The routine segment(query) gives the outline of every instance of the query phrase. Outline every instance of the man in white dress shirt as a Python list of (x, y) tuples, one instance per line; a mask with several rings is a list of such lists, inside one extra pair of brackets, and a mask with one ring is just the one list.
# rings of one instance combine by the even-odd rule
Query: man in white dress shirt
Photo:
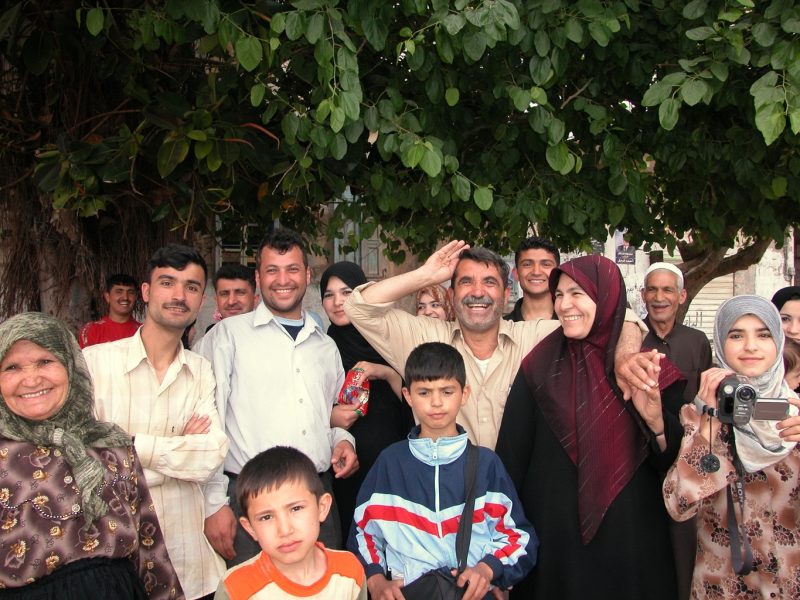
[(208, 361), (182, 347), (181, 337), (186, 326), (195, 320), (201, 304), (206, 281), (206, 263), (195, 250), (185, 246), (171, 245), (157, 250), (147, 265), (147, 275), (140, 289), (148, 310), (143, 325), (132, 337), (86, 348), (84, 352), (94, 385), (98, 419), (115, 422), (133, 436), (136, 450), (141, 460), (170, 556), (188, 600), (211, 597), (226, 567), (202, 533), (205, 513), (201, 486), (217, 472), (226, 454), (228, 443), (214, 404), (214, 380)]
[[(230, 442), (230, 450), (224, 462), (224, 472), (206, 486), (206, 535), (214, 547), (233, 566), (256, 555), (260, 548), (238, 523), (239, 507), (235, 505), (235, 480), (243, 465), (261, 451), (278, 445), (296, 447), (312, 459), (327, 491), (331, 491), (332, 477), (347, 477), (358, 468), (354, 441), (348, 431), (330, 425), (331, 409), (344, 380), (344, 373), (338, 349), (319, 324), (302, 309), (302, 302), (311, 274), (302, 237), (290, 230), (279, 227), (261, 242), (257, 255), (256, 278), (263, 300), (252, 312), (227, 318), (216, 325), (210, 356), (217, 384), (217, 406)], [(342, 547), (339, 518), (334, 507), (321, 527), (319, 539), (328, 547)]]

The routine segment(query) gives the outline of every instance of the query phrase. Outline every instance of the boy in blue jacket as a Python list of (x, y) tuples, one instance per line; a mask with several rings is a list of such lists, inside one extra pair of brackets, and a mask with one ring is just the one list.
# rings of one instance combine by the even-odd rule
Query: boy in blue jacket
[[(405, 441), (394, 444), (383, 451), (367, 476), (360, 490), (348, 547), (361, 561), (365, 568), (368, 589), (373, 600), (400, 599), (403, 585), (409, 584), (428, 571), (445, 567), (455, 570), (457, 563), (455, 543), (459, 520), (465, 504), (464, 473), (468, 440), (465, 431), (455, 423), (457, 416), (469, 395), (463, 358), (452, 346), (441, 343), (426, 343), (419, 346), (409, 355), (406, 365), (404, 395), (419, 423)], [(466, 587), (464, 600), (481, 600), (493, 586), (506, 589), (523, 579), (535, 564), (538, 542), (532, 526), (524, 516), (514, 486), (500, 460), (492, 450), (481, 447), (475, 484), (476, 495), (467, 567), (457, 579), (457, 586)]]

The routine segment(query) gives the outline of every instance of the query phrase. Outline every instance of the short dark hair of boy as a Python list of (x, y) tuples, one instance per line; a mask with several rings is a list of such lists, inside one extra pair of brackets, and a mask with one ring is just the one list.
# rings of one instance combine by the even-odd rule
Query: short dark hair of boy
[(439, 342), (430, 342), (419, 345), (409, 354), (405, 368), (405, 384), (410, 387), (412, 383), (422, 381), (432, 381), (442, 379), (455, 379), (463, 389), (466, 383), (466, 374), (464, 360), (461, 354), (451, 345)]
[[(459, 263), (464, 260), (470, 260), (481, 263), (487, 266), (493, 266), (497, 268), (501, 277), (503, 289), (507, 289), (509, 282), (510, 268), (500, 255), (493, 251), (482, 247), (470, 248), (462, 252), (459, 257)], [(455, 288), (455, 279), (458, 268), (457, 266), (451, 279), (451, 288)]]
[(114, 286), (122, 286), (131, 287), (135, 290), (137, 290), (138, 285), (135, 279), (129, 275), (121, 273), (117, 273), (108, 277), (106, 281), (105, 291), (109, 293)]
[(256, 286), (255, 279), (255, 274), (254, 270), (247, 266), (236, 263), (225, 263), (216, 272), (213, 279), (214, 288), (216, 289), (219, 280), (245, 280), (254, 292)]
[(537, 249), (541, 249), (553, 255), (554, 256), (556, 265), (560, 265), (560, 254), (558, 248), (548, 239), (536, 236), (530, 236), (522, 241), (517, 248), (515, 254), (515, 265), (519, 266), (520, 255), (526, 250)]
[(308, 260), (306, 246), (301, 236), (296, 232), (287, 228), (279, 227), (274, 229), (261, 240), (256, 256), (256, 269), (260, 268), (262, 251), (266, 246), (276, 251), (280, 254), (284, 254), (294, 247), (300, 248), (302, 255), (304, 267), (308, 267)]
[(786, 374), (800, 367), (800, 343), (790, 338), (786, 338), (783, 352), (783, 356), (785, 371)]
[(236, 480), (236, 489), (237, 499), (244, 517), (248, 515), (249, 500), (262, 493), (273, 490), (287, 483), (297, 482), (304, 484), (318, 500), (324, 492), (323, 486), (313, 462), (304, 454), (295, 448), (282, 446), (276, 446), (260, 453), (251, 459), (245, 464)]
[(208, 276), (208, 271), (206, 263), (202, 256), (193, 248), (187, 246), (176, 244), (170, 244), (159, 249), (155, 252), (147, 263), (146, 270), (145, 281), (151, 283), (152, 272), (157, 268), (162, 268), (169, 267), (181, 271), (185, 269), (187, 265), (191, 263), (199, 265), (202, 269), (204, 273), (204, 282)]

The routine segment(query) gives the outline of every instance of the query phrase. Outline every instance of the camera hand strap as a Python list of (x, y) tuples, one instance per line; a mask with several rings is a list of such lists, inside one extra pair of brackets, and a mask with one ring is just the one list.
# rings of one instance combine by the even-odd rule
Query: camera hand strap
[[(743, 526), (740, 530), (735, 511), (735, 506), (731, 489), (731, 485), (727, 485), (727, 518), (731, 547), (732, 564), (736, 573), (740, 575), (748, 575), (754, 567), (751, 547)], [(737, 498), (740, 508), (742, 526), (745, 520), (744, 468), (737, 454), (734, 446), (732, 446), (733, 454), (733, 460), (736, 471), (736, 477), (734, 483)]]

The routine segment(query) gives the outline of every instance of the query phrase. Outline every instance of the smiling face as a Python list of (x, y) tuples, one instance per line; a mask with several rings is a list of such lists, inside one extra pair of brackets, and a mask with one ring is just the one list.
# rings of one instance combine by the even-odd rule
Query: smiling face
[(256, 274), (256, 280), (261, 292), (262, 299), (273, 315), (289, 319), (300, 319), (302, 312), (302, 301), (311, 278), (311, 270), (303, 264), (303, 252), (298, 246), (293, 246), (283, 254), (267, 245), (261, 250), (260, 264)]
[(461, 407), (465, 405), (470, 393), (469, 385), (462, 388), (460, 383), (454, 378), (442, 378), (430, 381), (414, 381), (409, 386), (402, 389), (403, 396), (412, 409), (415, 417), (419, 422), (421, 429), (419, 437), (430, 438), (435, 440), (441, 437), (452, 437), (457, 435), (456, 420)]
[(417, 316), (426, 316), (443, 320), (447, 320), (447, 315), (444, 305), (436, 300), (430, 293), (421, 293), (419, 297), (417, 304), (416, 312)]
[(0, 392), (9, 409), (15, 414), (28, 420), (41, 420), (50, 418), (57, 413), (64, 404), (68, 395), (69, 383), (67, 370), (53, 353), (28, 340), (21, 340), (14, 343), (0, 362)]
[(685, 289), (679, 289), (677, 275), (665, 269), (657, 269), (650, 273), (647, 278), (641, 294), (647, 310), (650, 321), (670, 329), (674, 326), (679, 306), (686, 301), (687, 294)]
[(240, 522), (244, 528), (258, 543), (264, 552), (268, 555), (279, 571), (285, 571), (287, 567), (295, 567), (306, 561), (312, 561), (316, 542), (319, 534), (320, 524), (327, 517), (332, 501), (330, 494), (323, 493), (318, 500), (302, 481), (290, 481), (270, 490), (264, 490), (250, 499), (247, 510), (247, 517), (241, 517)]
[(147, 320), (164, 328), (183, 332), (185, 328), (195, 320), (202, 303), (205, 283), (205, 274), (203, 269), (200, 265), (193, 263), (188, 263), (184, 269), (180, 270), (170, 267), (157, 267), (151, 272), (150, 282), (142, 283), (142, 298), (147, 304)]
[(249, 282), (243, 279), (218, 279), (215, 291), (215, 296), (218, 309), (223, 319), (236, 315), (251, 312), (256, 304), (257, 298), (255, 291), (251, 286)]
[(583, 339), (588, 336), (593, 326), (597, 309), (597, 305), (573, 279), (565, 274), (561, 274), (556, 288), (554, 308), (563, 328), (564, 335), (569, 338), (576, 339)]
[(738, 374), (750, 377), (754, 377), (764, 374), (774, 363), (777, 356), (777, 348), (771, 333), (765, 324), (757, 317), (753, 315), (744, 315), (735, 322), (726, 336), (723, 347), (724, 358), (729, 367)]
[(550, 252), (541, 248), (523, 250), (518, 259), (516, 269), (520, 285), (525, 295), (539, 297), (550, 294), (548, 281), (550, 273), (557, 265), (555, 256)]
[(332, 275), (328, 280), (327, 287), (323, 295), (322, 304), (327, 315), (332, 324), (339, 326), (345, 326), (350, 324), (350, 318), (344, 313), (343, 306), (346, 300), (352, 293), (352, 289), (339, 278)]
[(465, 330), (476, 332), (483, 332), (498, 327), (509, 291), (505, 287), (499, 269), (495, 266), (467, 259), (463, 259), (458, 262), (453, 278), (453, 286), (447, 290), (452, 301), (457, 320)]
[(127, 321), (134, 308), (137, 297), (137, 293), (135, 288), (131, 286), (118, 284), (112, 286), (110, 291), (104, 293), (104, 298), (109, 306), (109, 315), (112, 320), (119, 322), (123, 322)]
[(786, 337), (800, 341), (800, 300), (789, 300), (784, 303), (780, 310), (781, 324)]

